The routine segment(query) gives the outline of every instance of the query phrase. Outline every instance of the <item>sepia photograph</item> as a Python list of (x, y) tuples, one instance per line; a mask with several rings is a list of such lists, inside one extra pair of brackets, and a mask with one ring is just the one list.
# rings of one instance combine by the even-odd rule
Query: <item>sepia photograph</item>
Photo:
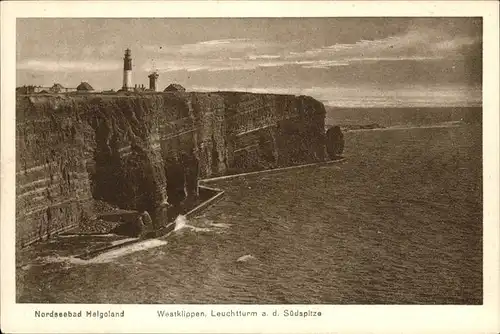
[[(91, 17), (16, 17), (15, 22), (15, 112), (12, 104), (15, 180), (15, 215), (11, 222), (15, 237), (15, 304), (37, 304), (30, 318), (91, 318), (117, 321), (129, 312), (112, 305), (155, 305), (154, 318), (245, 319), (272, 315), (251, 306), (281, 306), (272, 316), (285, 319), (325, 319), (324, 305), (415, 305), (482, 306), (485, 302), (484, 268), (485, 226), (485, 141), (483, 103), (484, 18), (480, 16), (390, 15), (385, 16), (257, 17), (160, 17)], [(54, 304), (81, 306), (76, 308), (45, 308)]]
[(17, 301), (34, 303), (108, 303), (445, 304), (482, 304), (482, 152), (481, 147), (482, 97), (482, 18), (416, 18), (122, 19), (30, 18), (17, 20), (16, 113), (16, 197)]

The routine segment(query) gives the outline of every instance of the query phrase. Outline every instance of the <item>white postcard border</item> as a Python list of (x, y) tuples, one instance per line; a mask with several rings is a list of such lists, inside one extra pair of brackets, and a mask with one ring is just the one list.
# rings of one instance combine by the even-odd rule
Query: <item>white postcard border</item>
[[(174, 332), (178, 333), (207, 332), (231, 333), (270, 332), (282, 333), (295, 332), (408, 332), (493, 333), (499, 331), (499, 211), (499, 86), (498, 82), (499, 64), (498, 3), (493, 1), (428, 1), (318, 2), (314, 1), (280, 2), (231, 2), (208, 1), (194, 2), (137, 2), (115, 1), (99, 2), (69, 1), (23, 2), (1, 2), (1, 17), (1, 92), (2, 96), (1, 143), (1, 325), (2, 331), (10, 333), (43, 333), (62, 332), (73, 333), (94, 332), (159, 333)], [(484, 33), (483, 90), (483, 145), (484, 255), (483, 259), (484, 301), (483, 306), (403, 306), (271, 305), (118, 305), (58, 304), (15, 304), (15, 219), (15, 138), (16, 18), (21, 17), (261, 17), (354, 16), (482, 16)], [(191, 318), (158, 318), (158, 310), (174, 311), (178, 310), (219, 312), (230, 310), (266, 312), (269, 316), (223, 318), (215, 317)], [(125, 318), (34, 318), (36, 311), (125, 311)], [(282, 314), (285, 309), (323, 313), (320, 317), (297, 317), (271, 316), (276, 310)]]

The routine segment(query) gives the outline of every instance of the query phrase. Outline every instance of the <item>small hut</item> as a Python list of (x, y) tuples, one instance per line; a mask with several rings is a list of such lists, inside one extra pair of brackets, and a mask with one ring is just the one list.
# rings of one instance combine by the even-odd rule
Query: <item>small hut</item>
[(172, 83), (174, 84), (171, 84), (167, 87), (165, 88), (164, 92), (184, 92), (187, 90), (184, 87), (179, 84), (178, 84)]
[(81, 84), (77, 86), (76, 90), (79, 92), (89, 92), (94, 90), (90, 84), (86, 82), (82, 82)]
[(50, 88), (50, 92), (55, 93), (60, 93), (66, 90), (64, 88), (61, 84), (57, 83), (53, 83), (55, 84)]

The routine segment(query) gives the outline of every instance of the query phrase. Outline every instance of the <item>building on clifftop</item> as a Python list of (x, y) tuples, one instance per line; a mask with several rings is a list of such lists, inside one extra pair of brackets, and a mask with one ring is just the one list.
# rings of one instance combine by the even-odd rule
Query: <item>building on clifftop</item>
[(146, 87), (142, 84), (135, 84), (133, 91), (136, 92), (143, 92), (147, 91)]
[(59, 83), (54, 83), (52, 87), (48, 88), (49, 87), (44, 87), (49, 93), (53, 93), (56, 94), (72, 92), (76, 90), (75, 88), (67, 88), (63, 86)]
[(165, 88), (164, 92), (176, 92), (174, 91), (180, 92), (184, 92), (187, 90), (184, 87), (179, 84), (172, 83), (174, 84), (171, 84), (167, 87)]
[(66, 88), (62, 86), (62, 85), (58, 83), (54, 83), (52, 87), (44, 86), (38, 86), (30, 85), (19, 87), (16, 88), (16, 93), (21, 94), (27, 94), (27, 95), (31, 94), (42, 93), (47, 94), (49, 93), (54, 94), (58, 94), (72, 92), (76, 90), (75, 88)]
[(90, 92), (95, 90), (93, 88), (89, 83), (85, 82), (81, 82), (81, 84), (77, 86), (76, 90), (79, 92)]
[(157, 80), (159, 76), (159, 75), (156, 71), (148, 75), (149, 81), (149, 90), (155, 92), (156, 90), (157, 84)]
[(50, 88), (50, 92), (54, 93), (58, 93), (65, 92), (65, 91), (64, 87), (60, 84), (58, 83), (54, 83), (54, 85)]

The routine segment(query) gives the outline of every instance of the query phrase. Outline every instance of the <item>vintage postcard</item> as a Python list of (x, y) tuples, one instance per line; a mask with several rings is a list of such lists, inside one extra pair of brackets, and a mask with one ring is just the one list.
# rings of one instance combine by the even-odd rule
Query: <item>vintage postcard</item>
[(499, 214), (498, 3), (494, 2), (204, 2), (13, 2), (2, 3), (2, 225), (2, 331), (7, 333), (98, 332), (160, 333), (371, 332), (496, 333), (499, 329)]

